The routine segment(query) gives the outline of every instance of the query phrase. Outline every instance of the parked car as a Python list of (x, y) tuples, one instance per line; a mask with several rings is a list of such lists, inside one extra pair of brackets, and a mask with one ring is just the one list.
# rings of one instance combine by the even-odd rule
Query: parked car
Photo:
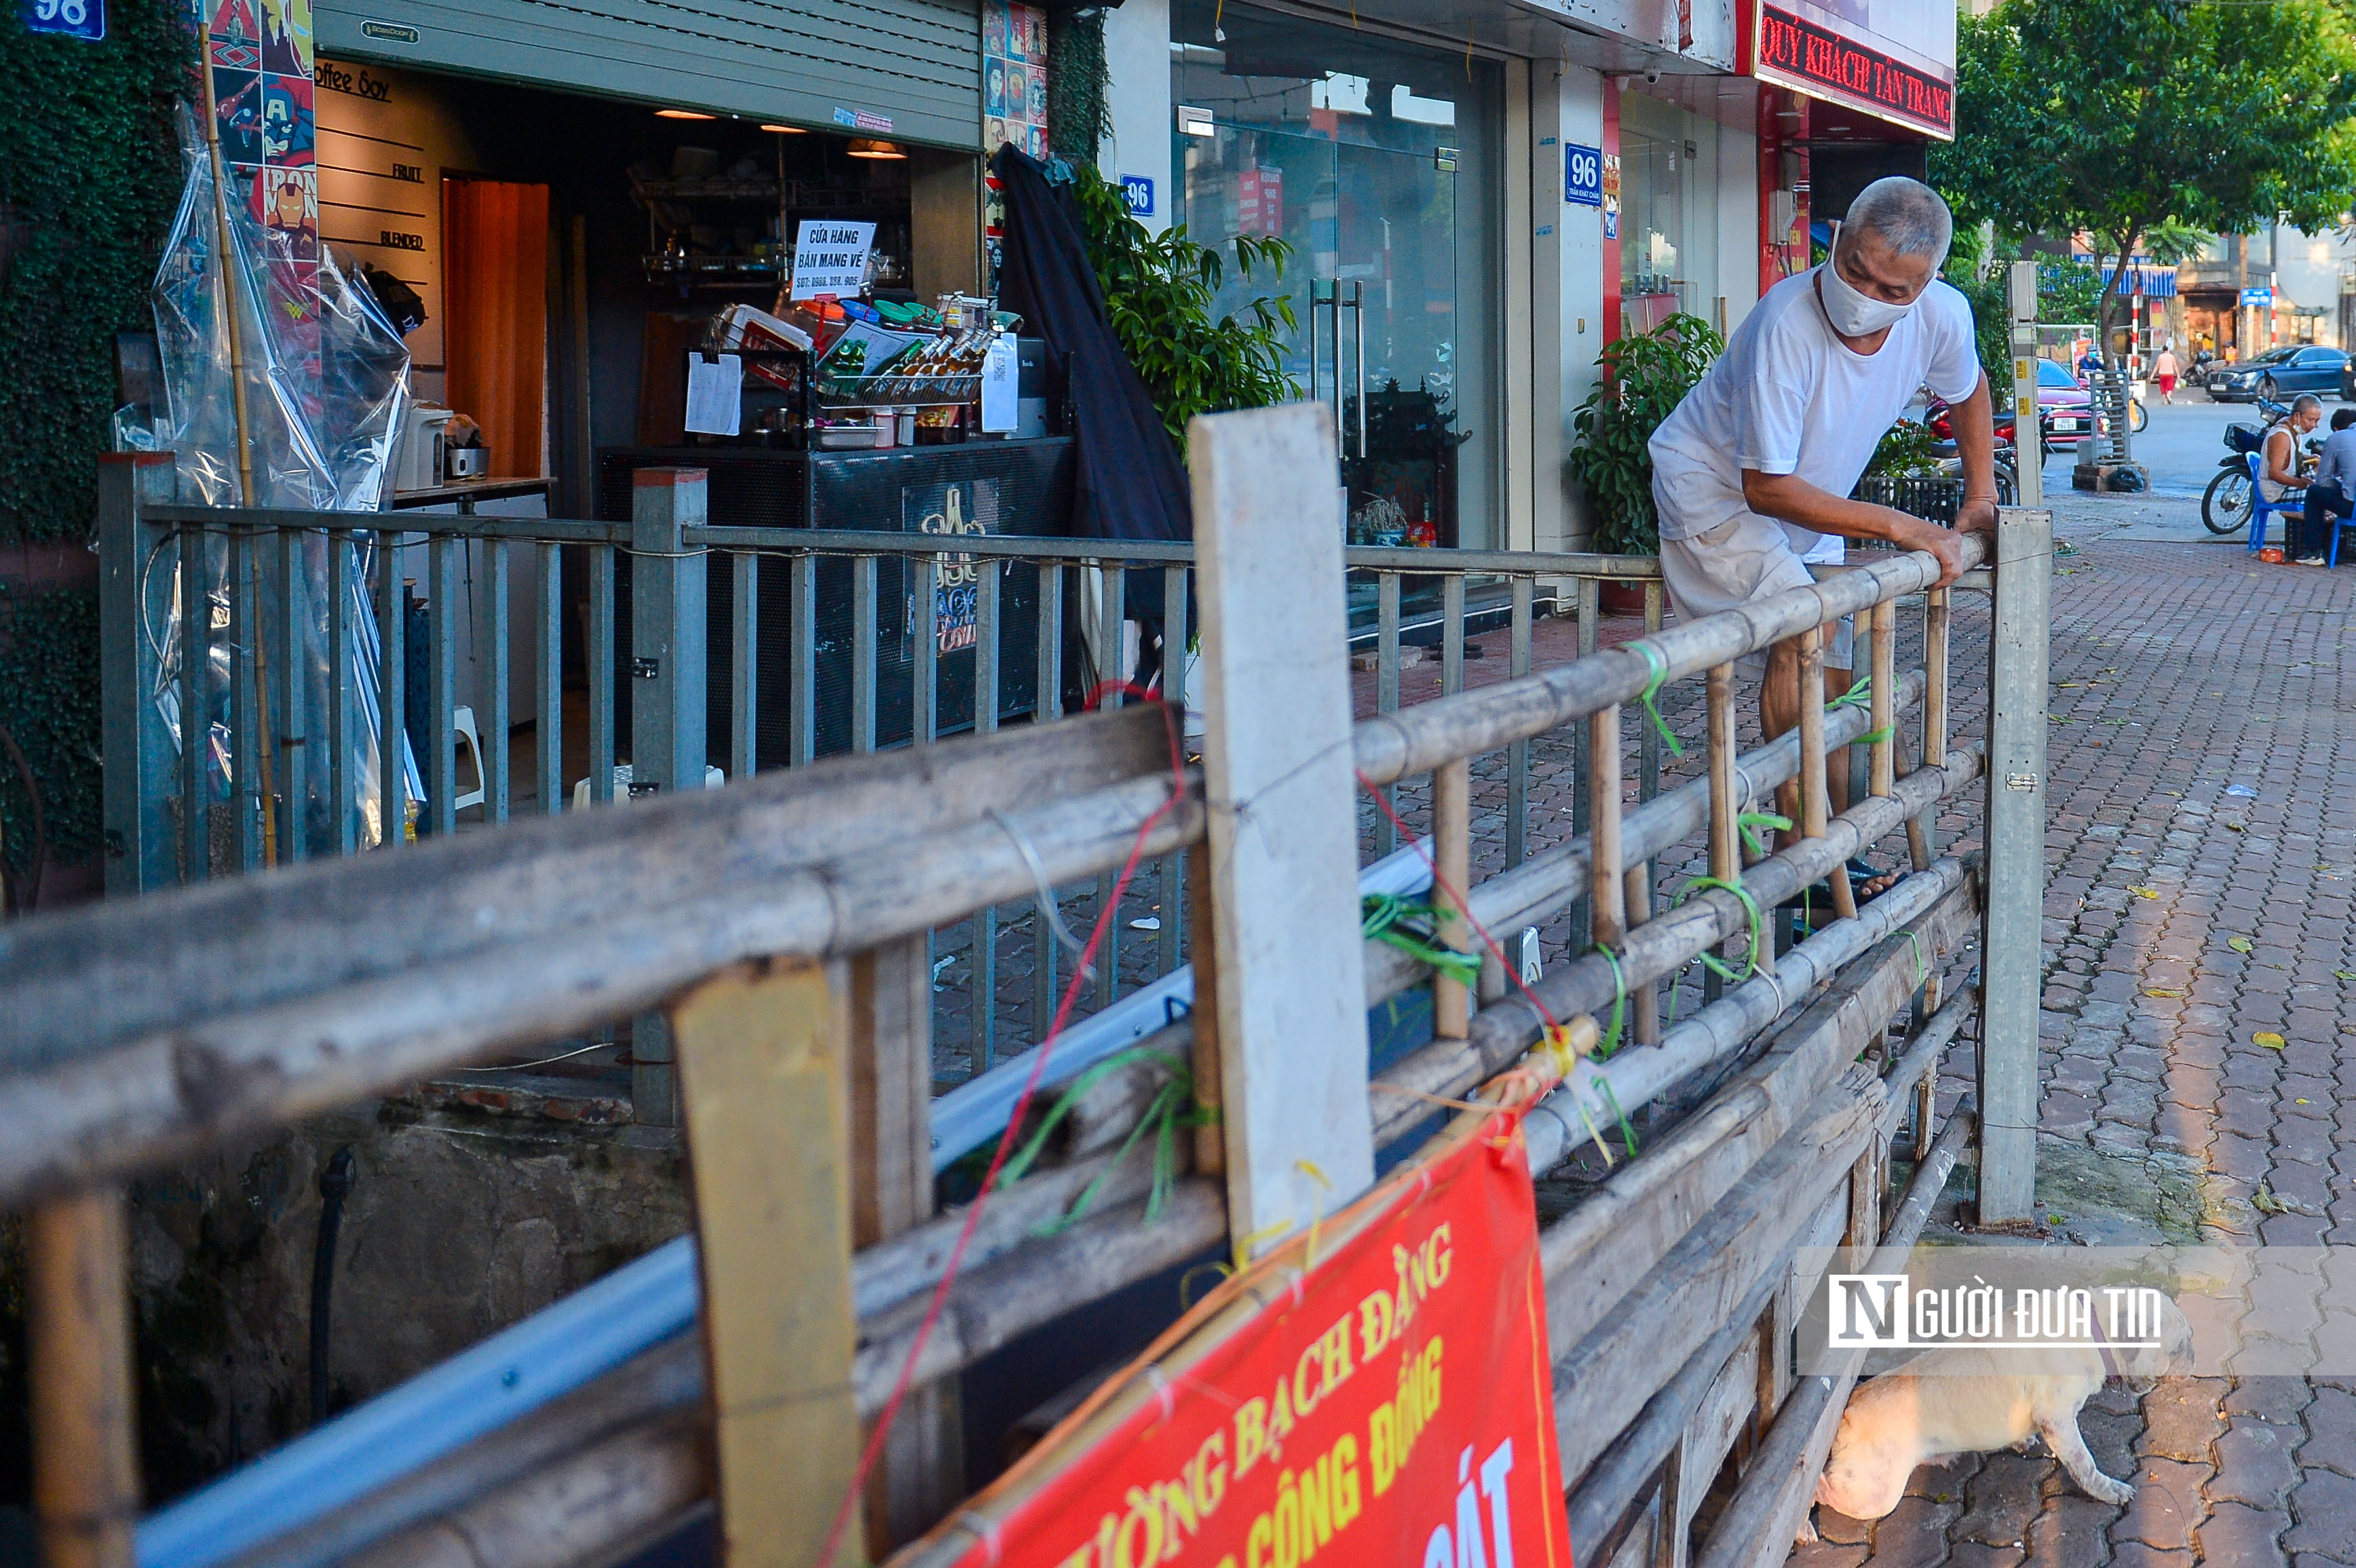
[(2318, 347), (2283, 346), (2211, 376), (2206, 388), (2212, 400), (2240, 401), (2261, 398), (2274, 401), (2301, 393), (2337, 394), (2344, 399), (2350, 398), (2349, 375), (2350, 355), (2339, 349)]
[(2093, 432), (2091, 394), (2071, 373), (2067, 368), (2052, 360), (2040, 358), (2038, 362), (2039, 387), (2038, 400), (2042, 414), (2041, 430), (2044, 442), (2052, 446), (2076, 446)]

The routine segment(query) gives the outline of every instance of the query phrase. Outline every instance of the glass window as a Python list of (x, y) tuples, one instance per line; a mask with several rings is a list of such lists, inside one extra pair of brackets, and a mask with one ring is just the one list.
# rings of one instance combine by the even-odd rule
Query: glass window
[[(1312, 281), (1357, 307), (1340, 312), (1342, 400), (1354, 533), (1400, 541), (1487, 549), (1500, 540), (1498, 319), (1503, 74), (1494, 63), (1418, 48), (1351, 28), (1210, 0), (1174, 0), (1172, 8), (1173, 93), (1177, 103), (1211, 112), (1213, 134), (1175, 137), (1179, 216), (1194, 240), (1217, 248), (1241, 234), (1283, 238), (1294, 250), (1280, 285), (1264, 273), (1239, 278), (1231, 248), (1215, 308), (1232, 313), (1260, 293), (1289, 294), (1298, 325), (1289, 336), (1288, 371), (1305, 393), (1334, 398), (1333, 312), (1317, 310), (1316, 387), (1311, 388)], [(1362, 387), (1366, 450), (1356, 449)]]
[(1683, 308), (1683, 278), (1678, 263), (1682, 225), (1681, 143), (1631, 128), (1623, 116), (1620, 140), (1622, 152), (1621, 280), (1622, 331), (1632, 333), (1648, 331)]

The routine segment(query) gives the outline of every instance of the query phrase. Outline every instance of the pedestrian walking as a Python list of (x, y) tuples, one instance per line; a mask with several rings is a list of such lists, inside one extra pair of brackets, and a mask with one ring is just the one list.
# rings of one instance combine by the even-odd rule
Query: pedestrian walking
[(2171, 341), (2164, 346), (2153, 361), (2150, 379), (2159, 390), (2164, 404), (2172, 404), (2172, 393), (2182, 370)]

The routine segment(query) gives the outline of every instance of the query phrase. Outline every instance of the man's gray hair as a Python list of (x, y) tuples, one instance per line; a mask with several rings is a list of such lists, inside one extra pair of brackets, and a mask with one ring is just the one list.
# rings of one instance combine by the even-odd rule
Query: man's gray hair
[(2323, 406), (2321, 398), (2312, 393), (2303, 393), (2295, 398), (2291, 410), (2294, 414), (2305, 412), (2311, 409), (2319, 415)]
[(1934, 273), (1943, 266), (1952, 241), (1953, 220), (1950, 209), (1939, 194), (1922, 183), (1906, 176), (1887, 176), (1869, 184), (1854, 199), (1847, 213), (1845, 229), (1872, 229), (1900, 256), (1931, 256)]

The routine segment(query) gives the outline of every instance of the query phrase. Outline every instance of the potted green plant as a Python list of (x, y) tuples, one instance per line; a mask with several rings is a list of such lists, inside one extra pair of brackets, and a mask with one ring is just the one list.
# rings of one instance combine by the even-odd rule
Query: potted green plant
[[(1653, 467), (1647, 444), (1655, 431), (1701, 378), (1724, 347), (1722, 337), (1703, 319), (1681, 312), (1648, 332), (1624, 336), (1607, 345), (1596, 362), (1602, 375), (1576, 413), (1569, 468), (1591, 505), (1593, 518), (1592, 549), (1604, 553), (1650, 555), (1658, 553), (1657, 517), (1652, 492)], [(1627, 583), (1622, 593), (1635, 593), (1641, 605), (1641, 588)], [(1607, 596), (1620, 584), (1605, 584)]]

